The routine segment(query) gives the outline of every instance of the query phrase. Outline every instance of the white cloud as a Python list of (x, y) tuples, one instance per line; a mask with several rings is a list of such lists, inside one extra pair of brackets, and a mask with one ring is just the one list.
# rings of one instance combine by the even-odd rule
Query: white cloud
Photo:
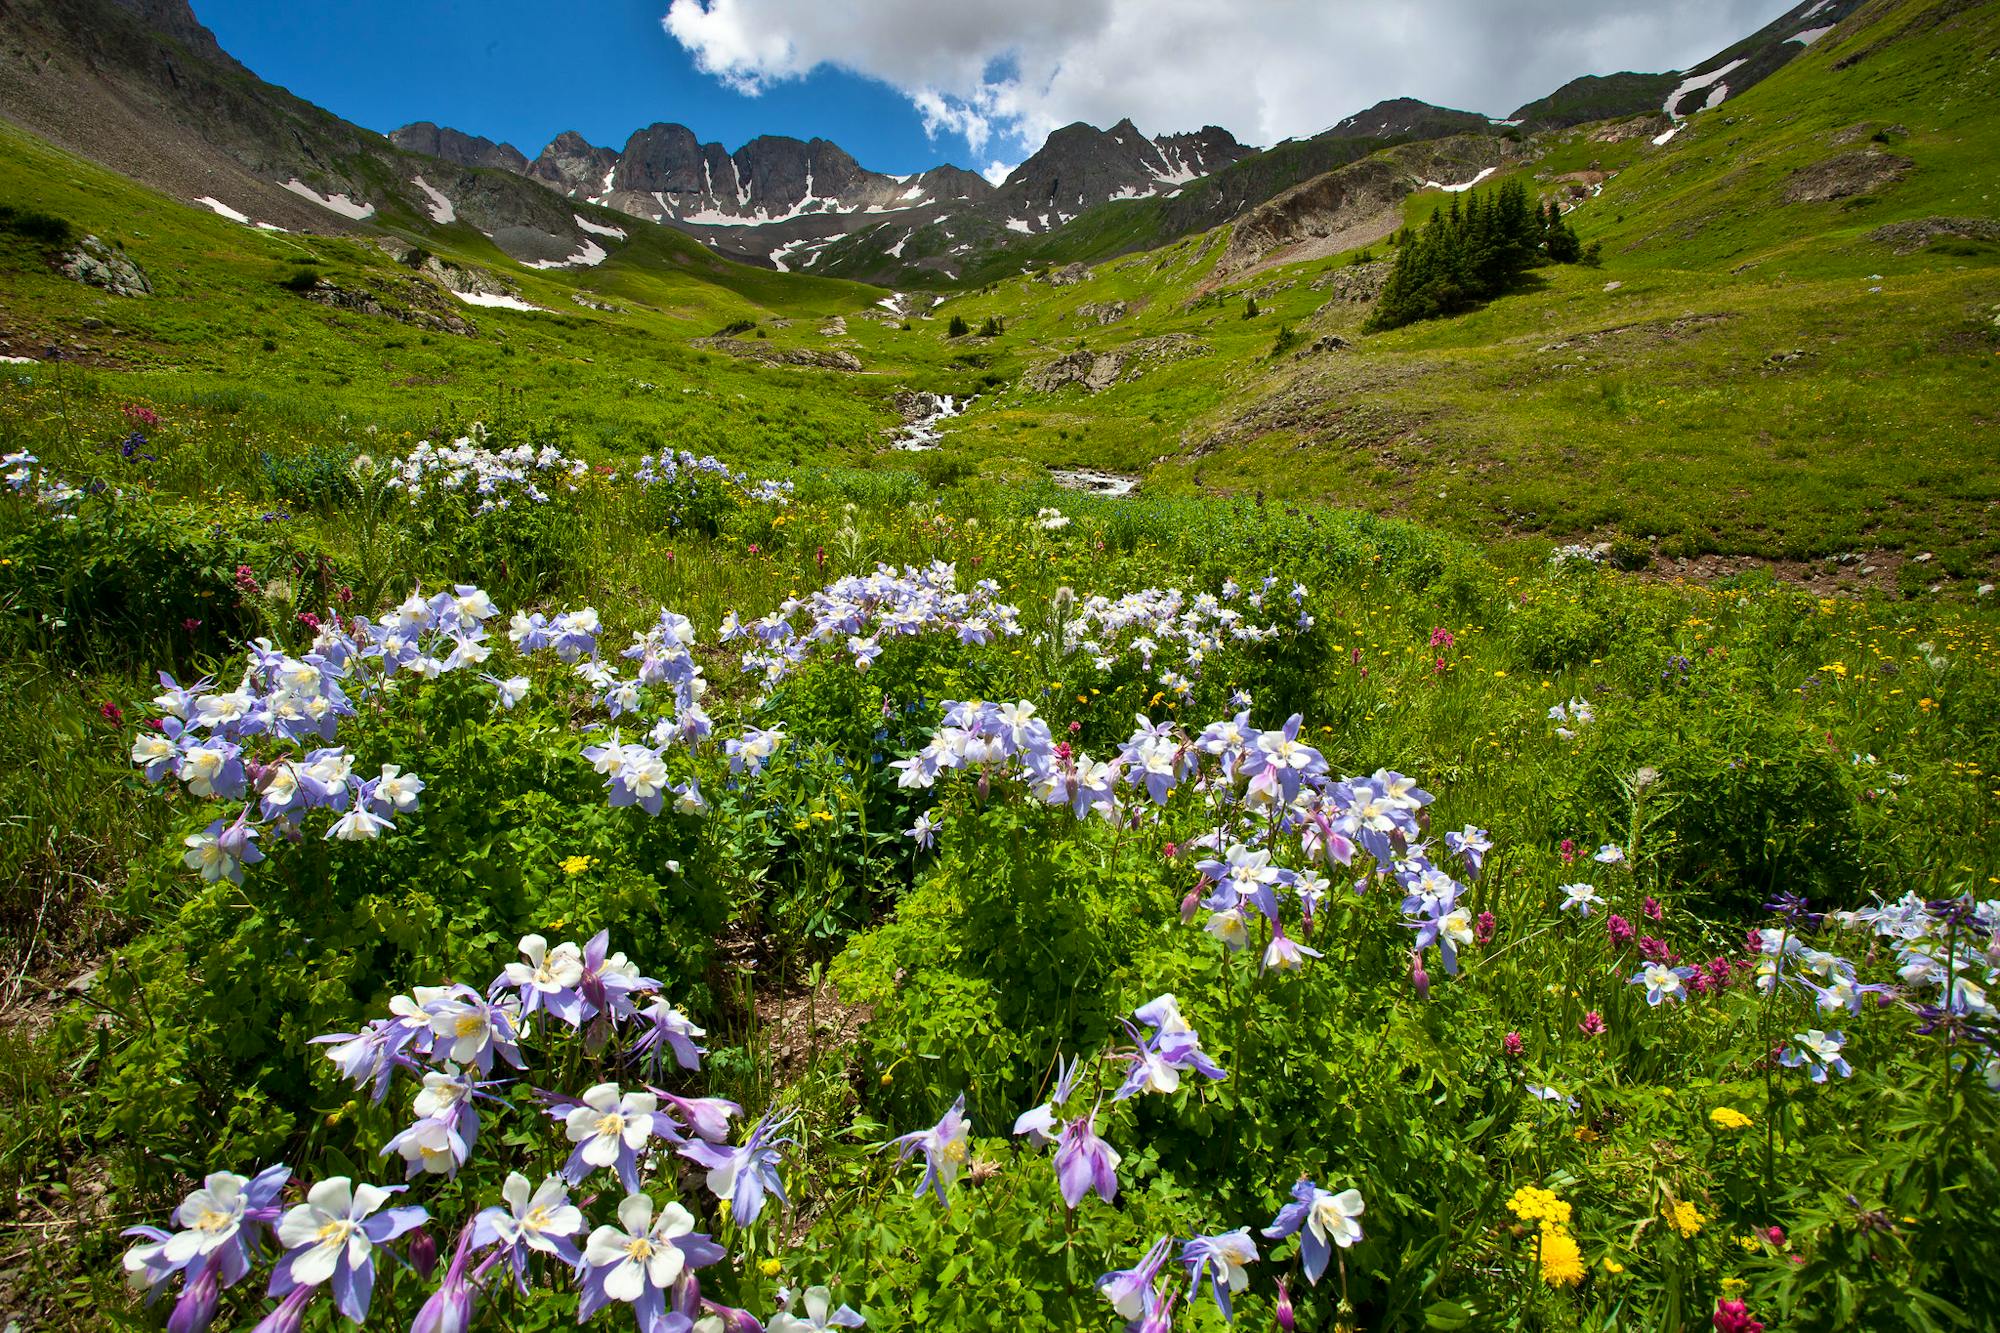
[(990, 162), (980, 173), (989, 183), (997, 187), (1003, 184), (1007, 177), (1020, 165), (1018, 162), (1010, 164), (996, 159)]
[(993, 148), (1035, 149), (1052, 129), (1079, 119), (1104, 127), (1128, 116), (1150, 134), (1221, 124), (1249, 143), (1312, 134), (1379, 100), (1402, 95), (1499, 116), (1581, 74), (1686, 68), (1768, 22), (1790, 6), (1776, 0), (1398, 0), (1013, 0), (1002, 7), (924, 0), (673, 0), (662, 24), (704, 71), (747, 93), (830, 65), (884, 82), (909, 96), (930, 135), (960, 136), (977, 159)]

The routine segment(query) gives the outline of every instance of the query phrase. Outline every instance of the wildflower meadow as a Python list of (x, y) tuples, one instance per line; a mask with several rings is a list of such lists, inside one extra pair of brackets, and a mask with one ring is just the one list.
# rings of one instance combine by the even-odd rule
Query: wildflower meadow
[(2000, 1311), (2000, 1036), (1991, 990), (2000, 978), (2000, 622), (1982, 601), (1825, 598), (1756, 575), (1703, 584), (1646, 580), (1529, 542), (1494, 554), (1401, 521), (1243, 500), (1095, 499), (1039, 485), (932, 487), (908, 471), (743, 467), (653, 441), (628, 449), (470, 422), (428, 438), (345, 420), (292, 424), (22, 375), (8, 399), (0, 522), (5, 913), (32, 1019), (0, 1034), (0, 1141), (9, 1282), (59, 1327), (750, 1330), (897, 1329), (1969, 1329)]

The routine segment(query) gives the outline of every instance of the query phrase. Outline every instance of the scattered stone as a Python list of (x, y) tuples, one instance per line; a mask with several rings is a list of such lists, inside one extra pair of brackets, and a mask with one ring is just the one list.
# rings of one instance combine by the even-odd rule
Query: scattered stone
[(1349, 340), (1339, 334), (1328, 333), (1317, 339), (1311, 346), (1309, 350), (1315, 353), (1349, 349), (1352, 345)]
[(75, 995), (87, 994), (96, 984), (100, 974), (99, 969), (92, 968), (71, 979), (64, 987), (65, 992)]
[(1915, 167), (1914, 161), (1899, 155), (1869, 150), (1841, 154), (1795, 172), (1785, 186), (1782, 197), (1789, 203), (1827, 202), (1865, 194), (1895, 183)]
[(1076, 285), (1089, 280), (1091, 270), (1085, 265), (1077, 261), (1043, 275), (1043, 280), (1051, 285), (1060, 287)]
[(1104, 326), (1123, 320), (1130, 311), (1127, 302), (1121, 300), (1101, 303), (1088, 303), (1079, 307), (1076, 311), (1074, 317), (1078, 322)]
[(1838, 563), (1844, 566), (1850, 566), (1859, 562), (1859, 557), (1857, 553), (1853, 552), (1845, 552), (1838, 555)]
[(580, 306), (600, 312), (611, 313), (619, 313), (622, 308), (611, 303), (598, 300), (580, 292), (572, 292), (571, 299)]
[(1987, 583), (1981, 583), (1976, 590), (1976, 596), (1983, 598), (1991, 596), (1995, 590), (1995, 585), (1989, 582)]
[(780, 348), (765, 340), (744, 340), (722, 337), (695, 339), (694, 347), (723, 353), (741, 359), (754, 360), (770, 364), (853, 373), (863, 370), (863, 363), (853, 353), (841, 350), (823, 351), (800, 348)]
[(1614, 280), (1606, 283), (1603, 288), (1604, 292), (1608, 293), (1616, 291), (1622, 288), (1623, 284), (1621, 281)]
[(2000, 221), (1982, 218), (1954, 217), (1931, 217), (1885, 225), (1868, 234), (1871, 241), (1890, 246), (1896, 255), (1905, 256), (1918, 252), (1939, 239), (1960, 239), (2000, 243)]
[(1935, 558), (1932, 552), (1926, 551), (1918, 555), (1914, 558), (1916, 563), (1921, 564), (1928, 564)]
[(843, 336), (848, 332), (845, 319), (841, 316), (833, 316), (819, 330), (820, 335), (828, 337)]
[(1378, 260), (1356, 266), (1351, 264), (1329, 270), (1311, 284), (1311, 289), (1328, 291), (1331, 301), (1358, 303), (1373, 301), (1379, 296), (1393, 266), (1393, 260)]
[(387, 288), (392, 294), (386, 298), (367, 288), (344, 288), (325, 278), (321, 278), (298, 294), (310, 301), (336, 309), (392, 319), (418, 328), (461, 336), (472, 336), (476, 330), (471, 323), (446, 305), (447, 297), (431, 284), (412, 279), (390, 280)]
[(1135, 378), (1153, 365), (1207, 355), (1211, 349), (1188, 334), (1171, 334), (1137, 341), (1098, 354), (1082, 348), (1032, 370), (1022, 379), (1027, 388), (1049, 394), (1074, 383), (1093, 393), (1099, 392), (1121, 381)]
[(1865, 564), (1860, 567), (1859, 572), (1864, 577), (1872, 575), (1878, 572), (1878, 567), (1872, 564)]
[(151, 296), (153, 289), (148, 277), (124, 252), (93, 235), (85, 235), (75, 250), (64, 256), (58, 270), (73, 280), (104, 289), (112, 294), (127, 297)]

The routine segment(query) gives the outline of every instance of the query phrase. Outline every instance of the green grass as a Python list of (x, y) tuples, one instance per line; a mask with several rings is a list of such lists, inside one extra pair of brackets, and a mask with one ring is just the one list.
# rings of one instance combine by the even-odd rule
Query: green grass
[[(1954, 578), (1992, 573), (2000, 546), (1988, 516), (2000, 490), (1985, 441), (2000, 413), (2000, 251), (1953, 243), (1901, 258), (1868, 235), (1886, 222), (1939, 215), (1990, 216), (1995, 116), (1958, 49), (1994, 36), (1988, 8), (1884, 46), (1844, 71), (1832, 65), (1931, 10), (1919, 5), (1856, 24), (1657, 148), (1643, 139), (1598, 143), (1590, 126), (1536, 136), (1531, 162), (1502, 176), (1540, 186), (1580, 170), (1613, 174), (1570, 218), (1604, 267), (1546, 271), (1525, 289), (1462, 318), (1362, 338), (1365, 305), (1328, 299), (1350, 254), (1217, 281), (1226, 229), (1101, 261), (1084, 284), (1055, 288), (1038, 275), (1066, 258), (1152, 243), (1166, 200), (1108, 205), (903, 321), (887, 317), (866, 285), (728, 264), (673, 231), (643, 226), (598, 269), (529, 273), (468, 227), (410, 227), (406, 241), (503, 276), (549, 315), (451, 306), (479, 328), (469, 339), (316, 305), (282, 285), (307, 270), (345, 287), (394, 292), (409, 274), (362, 241), (259, 233), (169, 201), (8, 129), (0, 135), (0, 199), (124, 243), (161, 288), (150, 301), (103, 297), (52, 274), (38, 246), (16, 239), (0, 257), (15, 349), (81, 341), (95, 349), (101, 392), (223, 412), (252, 402), (305, 437), (437, 434), (476, 418), (516, 422), (594, 456), (663, 445), (724, 453), (746, 465), (870, 464), (881, 457), (898, 389), (984, 395), (949, 432), (942, 467), (1005, 479), (1066, 465), (1142, 474), (1151, 490), (1328, 502), (1411, 518), (1490, 541), (1626, 537), (1668, 558), (1709, 554), (1817, 561), (1851, 550), (1933, 555)], [(1168, 334), (1194, 339), (1206, 354), (1137, 372), (1104, 393), (1028, 391), (1023, 374), (1082, 346), (1099, 353)], [(1915, 170), (1874, 197), (1815, 205), (1777, 202), (1795, 170), (1870, 145), (1910, 157)], [(763, 347), (854, 352), (862, 374), (768, 368), (691, 344), (745, 322)], [(1005, 319), (1002, 337), (947, 339), (951, 316)], [(1407, 198), (1404, 218), (1417, 225), (1448, 196), (1423, 190)], [(1079, 310), (1124, 301), (1126, 316), (1102, 327)], [(1310, 350), (1330, 334), (1353, 344), (1345, 351)], [(607, 314), (575, 305), (578, 293), (618, 308)]]

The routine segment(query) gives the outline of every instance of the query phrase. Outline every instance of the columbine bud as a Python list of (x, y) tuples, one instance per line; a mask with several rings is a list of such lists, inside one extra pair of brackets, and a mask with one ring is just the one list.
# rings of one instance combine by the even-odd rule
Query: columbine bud
[(1278, 1280), (1278, 1294), (1275, 1310), (1276, 1322), (1283, 1333), (1294, 1333), (1296, 1322), (1293, 1306), (1289, 1295), (1287, 1279), (1281, 1276)]
[(168, 1333), (203, 1333), (213, 1321), (219, 1306), (220, 1286), (216, 1262), (203, 1263), (197, 1276), (186, 1285), (167, 1322)]
[(1430, 980), (1424, 968), (1422, 954), (1414, 951), (1411, 955), (1411, 981), (1419, 999), (1428, 999)]
[(289, 1292), (274, 1309), (255, 1325), (251, 1333), (297, 1333), (301, 1327), (304, 1307), (321, 1288), (317, 1285), (300, 1285)]
[(1188, 891), (1182, 901), (1180, 907), (1180, 918), (1183, 925), (1190, 924), (1200, 904), (1201, 892), (1199, 888)]
[(419, 1229), (412, 1235), (408, 1244), (408, 1254), (411, 1265), (422, 1279), (428, 1281), (435, 1269), (438, 1257), (437, 1242), (428, 1229)]

